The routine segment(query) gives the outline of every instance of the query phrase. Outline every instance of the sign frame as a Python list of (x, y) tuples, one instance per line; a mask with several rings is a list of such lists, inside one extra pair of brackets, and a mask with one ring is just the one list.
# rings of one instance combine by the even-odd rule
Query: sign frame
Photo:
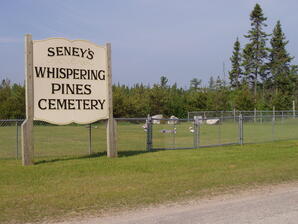
[[(34, 91), (33, 53), (34, 55), (32, 35), (27, 33), (25, 36), (25, 82), (26, 118), (22, 125), (22, 162), (24, 166), (30, 165), (34, 165), (34, 152), (33, 131), (34, 109), (34, 94), (39, 94)], [(108, 119), (97, 119), (93, 121), (90, 121), (91, 123), (98, 120), (107, 120), (107, 128), (106, 132), (107, 136), (107, 157), (117, 157), (117, 153), (116, 140), (117, 136), (116, 129), (116, 122), (113, 116), (112, 91), (112, 78), (111, 55), (111, 44), (109, 43), (105, 44), (105, 46), (100, 46), (93, 43), (87, 40), (88, 43), (93, 44), (97, 46), (105, 48), (106, 65), (106, 69), (105, 74), (107, 78), (107, 107)], [(52, 39), (63, 39), (72, 42), (77, 41), (75, 40), (70, 40), (63, 38), (49, 38)], [(72, 122), (65, 122), (64, 124), (68, 124)], [(78, 41), (85, 41), (83, 40), (77, 40)], [(63, 125), (61, 122), (60, 125)]]

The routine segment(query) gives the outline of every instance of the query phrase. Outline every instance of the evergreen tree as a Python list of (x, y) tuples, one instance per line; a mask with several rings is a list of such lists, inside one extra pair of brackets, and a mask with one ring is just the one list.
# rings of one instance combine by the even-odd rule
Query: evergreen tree
[(234, 101), (233, 103), (234, 107), (238, 110), (253, 110), (254, 106), (254, 97), (249, 89), (247, 85), (243, 84), (239, 89), (238, 88), (235, 92), (232, 100)]
[(24, 118), (25, 116), (25, 87), (17, 84), (11, 85), (10, 81), (7, 79), (1, 81), (0, 86), (0, 119), (20, 118)]
[[(245, 48), (243, 50), (242, 56), (243, 60), (241, 66), (242, 64), (243, 69), (243, 73), (241, 83), (247, 85), (252, 84), (253, 79), (254, 81), (254, 76), (252, 75), (253, 67), (253, 62), (252, 64), (253, 58), (253, 53), (251, 44), (246, 44)], [(250, 85), (252, 86), (254, 85)]]
[(190, 90), (196, 90), (194, 91), (198, 90), (200, 85), (201, 85), (202, 82), (203, 81), (196, 78), (192, 78), (194, 79), (190, 80)]
[(249, 39), (249, 43), (245, 47), (246, 52), (243, 53), (247, 55), (244, 58), (243, 64), (247, 66), (245, 73), (249, 77), (247, 77), (253, 87), (255, 100), (256, 100), (258, 79), (261, 78), (261, 80), (266, 80), (268, 75), (266, 71), (266, 60), (268, 56), (268, 51), (266, 47), (266, 40), (269, 35), (264, 32), (263, 28), (267, 26), (264, 22), (268, 19), (263, 15), (263, 12), (259, 4), (256, 4), (253, 10), (250, 15), (251, 25), (251, 29), (245, 37)]
[(166, 88), (168, 83), (168, 78), (167, 80), (166, 76), (161, 76), (160, 79), (160, 85), (162, 88)]
[(237, 38), (234, 44), (234, 49), (232, 57), (230, 59), (232, 66), (232, 68), (229, 74), (230, 83), (231, 87), (236, 88), (238, 88), (240, 84), (240, 82), (239, 82), (242, 72), (241, 65), (241, 61), (240, 44), (239, 39)]
[(283, 33), (280, 21), (278, 21), (274, 28), (270, 42), (271, 46), (270, 55), (269, 57), (270, 59), (269, 65), (272, 76), (272, 78), (273, 86), (275, 90), (275, 94), (278, 94), (278, 92), (284, 93), (287, 92), (291, 92), (291, 67), (290, 62), (292, 61), (293, 57), (290, 56), (286, 49), (286, 45), (289, 43), (286, 40), (285, 34)]
[(220, 76), (217, 76), (217, 78), (214, 85), (216, 90), (218, 90), (224, 87), (225, 85), (225, 83), (223, 79), (222, 80)]
[(208, 87), (211, 91), (212, 90), (215, 88), (215, 82), (213, 76), (211, 76), (208, 83)]

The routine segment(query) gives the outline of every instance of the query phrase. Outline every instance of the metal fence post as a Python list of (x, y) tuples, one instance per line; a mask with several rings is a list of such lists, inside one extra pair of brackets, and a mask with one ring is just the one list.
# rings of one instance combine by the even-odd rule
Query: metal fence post
[(274, 142), (275, 138), (275, 116), (273, 116), (272, 119), (272, 139)]
[(220, 146), (221, 142), (221, 128), (222, 122), (222, 118), (223, 117), (219, 118), (218, 131), (218, 143)]
[(18, 142), (19, 138), (19, 134), (18, 125), (18, 121), (16, 121), (16, 158), (18, 161), (19, 147), (19, 140)]
[(88, 129), (89, 136), (89, 155), (93, 154), (92, 153), (92, 127), (90, 123), (88, 128), (89, 130)]
[(173, 139), (173, 145), (172, 143), (173, 146), (173, 150), (176, 146), (176, 137), (175, 139), (176, 135), (176, 125), (175, 124), (176, 120), (173, 120), (173, 125), (172, 123), (173, 127), (172, 133)]
[(292, 103), (293, 105), (292, 104), (293, 113), (293, 118), (295, 118), (295, 101), (294, 99)]
[(199, 118), (197, 115), (194, 120), (194, 148), (199, 148), (200, 142), (199, 138), (200, 138), (199, 132), (200, 130), (199, 131), (200, 127), (200, 123)]
[(242, 145), (243, 145), (243, 117), (241, 113), (239, 116), (239, 144)]
[[(199, 125), (201, 124), (198, 118), (197, 121), (197, 147), (200, 148), (200, 130), (201, 126)], [(203, 119), (200, 121), (203, 122)]]
[(152, 116), (151, 118), (149, 114), (146, 121), (147, 127), (147, 143), (146, 141), (147, 147), (147, 151), (152, 151)]
[(263, 122), (263, 112), (261, 110), (261, 114), (259, 115), (261, 115), (260, 120), (261, 125)]

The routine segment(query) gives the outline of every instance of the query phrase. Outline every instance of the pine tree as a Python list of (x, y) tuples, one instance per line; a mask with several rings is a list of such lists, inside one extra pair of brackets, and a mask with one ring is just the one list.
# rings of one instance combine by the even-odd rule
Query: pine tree
[(215, 89), (218, 89), (216, 90), (220, 89), (225, 86), (224, 84), (224, 80), (219, 77), (221, 76), (217, 76), (217, 78), (215, 82)]
[(190, 90), (196, 90), (194, 91), (198, 90), (202, 82), (203, 81), (196, 78), (192, 78), (194, 79), (190, 80)]
[(247, 77), (253, 87), (254, 91), (254, 96), (256, 100), (258, 79), (261, 78), (263, 81), (267, 79), (266, 64), (266, 60), (268, 56), (268, 51), (266, 47), (266, 40), (269, 35), (264, 32), (263, 28), (267, 26), (264, 22), (268, 19), (263, 15), (263, 12), (259, 4), (256, 4), (253, 10), (250, 15), (251, 25), (251, 29), (245, 37), (249, 39), (249, 43), (245, 47), (246, 52), (243, 53), (247, 55), (244, 58), (243, 64), (247, 66), (245, 73), (249, 77)]
[(240, 84), (240, 80), (242, 72), (241, 65), (241, 61), (240, 44), (239, 39), (237, 38), (234, 44), (234, 49), (232, 57), (230, 59), (232, 66), (232, 68), (230, 72), (229, 71), (229, 76), (231, 87), (235, 88), (239, 88)]
[(289, 43), (286, 40), (285, 34), (283, 33), (280, 21), (277, 21), (273, 31), (271, 41), (270, 39), (271, 48), (269, 58), (270, 60), (269, 65), (272, 76), (272, 78), (273, 86), (275, 90), (275, 94), (278, 94), (278, 92), (284, 93), (286, 92), (290, 92), (291, 82), (291, 67), (290, 62), (292, 61), (293, 57), (290, 56), (286, 49), (286, 45)]
[(243, 70), (242, 81), (241, 79), (242, 84), (248, 85), (252, 83), (254, 79), (253, 73), (252, 75), (253, 67), (253, 62), (252, 64), (253, 58), (253, 53), (252, 49), (251, 44), (246, 44), (245, 48), (243, 49), (242, 58), (242, 64)]
[(212, 90), (215, 88), (215, 82), (213, 76), (211, 76), (208, 83), (208, 87), (211, 91)]
[(160, 79), (160, 85), (162, 88), (166, 88), (168, 83), (168, 78), (167, 80), (166, 76), (161, 76)]

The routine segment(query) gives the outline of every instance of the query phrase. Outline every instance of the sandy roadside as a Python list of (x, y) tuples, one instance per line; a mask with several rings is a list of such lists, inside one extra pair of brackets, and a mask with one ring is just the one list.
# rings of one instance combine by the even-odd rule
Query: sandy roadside
[(102, 217), (78, 217), (61, 222), (47, 221), (43, 223), (68, 224), (135, 224), (140, 223), (144, 224), (159, 223), (169, 223), (173, 224), (177, 223), (227, 223), (231, 224), (248, 223), (297, 223), (298, 217), (298, 182), (269, 186), (257, 187), (242, 191), (236, 191), (215, 196), (209, 196), (202, 199), (198, 199), (194, 200), (168, 204), (127, 211), (109, 213)]

